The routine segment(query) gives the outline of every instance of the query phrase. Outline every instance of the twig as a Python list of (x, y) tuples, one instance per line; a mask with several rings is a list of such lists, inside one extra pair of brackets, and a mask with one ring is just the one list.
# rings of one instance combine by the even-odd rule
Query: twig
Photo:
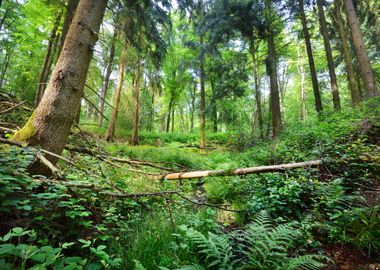
[(108, 121), (110, 120), (101, 112), (100, 111), (97, 107), (97, 106), (94, 105), (88, 98), (83, 95), (83, 98), (97, 111), (102, 117)]
[(13, 106), (2, 111), (0, 111), (0, 114), (6, 113), (20, 106), (21, 106), (27, 102), (25, 101), (23, 101)]
[(85, 87), (86, 87), (93, 92), (103, 101), (109, 106), (113, 109), (116, 110), (114, 107), (103, 98), (100, 96), (98, 92), (86, 84), (85, 83)]

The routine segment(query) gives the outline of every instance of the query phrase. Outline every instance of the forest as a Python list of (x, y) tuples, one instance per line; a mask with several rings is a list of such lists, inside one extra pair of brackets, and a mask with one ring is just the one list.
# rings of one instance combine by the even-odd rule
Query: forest
[(0, 0), (0, 270), (49, 269), (204, 270), (318, 270), (377, 270), (380, 266), (380, 0)]

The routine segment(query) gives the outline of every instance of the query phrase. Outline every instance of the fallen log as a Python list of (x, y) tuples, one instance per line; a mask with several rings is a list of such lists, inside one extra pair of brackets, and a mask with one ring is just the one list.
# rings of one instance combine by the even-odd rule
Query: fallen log
[(178, 173), (171, 173), (164, 176), (163, 179), (168, 180), (172, 180), (193, 179), (206, 177), (223, 176), (235, 176), (253, 174), (259, 173), (274, 172), (283, 171), (291, 169), (301, 168), (308, 167), (316, 167), (322, 164), (322, 160), (314, 160), (310, 161), (295, 163), (266, 166), (262, 166), (245, 168), (241, 168), (229, 170), (212, 170), (198, 171)]

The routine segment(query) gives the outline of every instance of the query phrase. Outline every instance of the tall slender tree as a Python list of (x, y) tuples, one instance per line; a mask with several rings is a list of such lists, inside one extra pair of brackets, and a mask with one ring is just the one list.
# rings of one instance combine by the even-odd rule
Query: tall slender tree
[(341, 13), (341, 0), (334, 0), (334, 10), (335, 18), (338, 28), (339, 37), (341, 42), (341, 47), (345, 61), (347, 70), (347, 81), (349, 82), (349, 86), (351, 95), (352, 105), (355, 107), (360, 104), (360, 94), (358, 86), (355, 77), (355, 73), (351, 54), (348, 40), (342, 14)]
[(330, 79), (331, 89), (332, 92), (334, 109), (336, 110), (340, 110), (340, 100), (338, 86), (335, 69), (333, 57), (327, 25), (325, 16), (324, 11), (322, 0), (317, 0), (317, 4), (319, 17), (320, 27), (322, 33), (324, 44), (327, 61)]
[(277, 60), (275, 40), (275, 32), (273, 24), (273, 20), (276, 16), (272, 6), (271, 0), (265, 0), (265, 4), (267, 13), (267, 37), (268, 47), (267, 68), (270, 79), (270, 105), (271, 111), (273, 138), (277, 137), (283, 128), (282, 124), (280, 104), (279, 90), (278, 86), (277, 67)]
[(317, 77), (315, 65), (313, 53), (311, 45), (309, 29), (308, 29), (306, 17), (304, 7), (304, 0), (298, 0), (298, 13), (300, 17), (302, 25), (303, 37), (304, 37), (306, 46), (309, 64), (310, 75), (312, 82), (313, 90), (315, 101), (315, 108), (317, 112), (321, 112), (323, 110), (320, 91), (318, 82)]
[(352, 0), (344, 0), (344, 6), (347, 17), (348, 23), (350, 29), (353, 42), (359, 63), (359, 65), (361, 76), (364, 82), (364, 89), (365, 87), (364, 95), (365, 99), (380, 95), (379, 94), (377, 88), (376, 82), (370, 61), (369, 60), (367, 51), (356, 13)]

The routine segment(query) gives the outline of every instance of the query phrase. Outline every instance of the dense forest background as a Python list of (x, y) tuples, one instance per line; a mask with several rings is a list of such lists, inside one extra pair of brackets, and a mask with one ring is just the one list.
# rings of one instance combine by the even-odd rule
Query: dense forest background
[(0, 202), (0, 269), (13, 269), (372, 269), (379, 267), (380, 245), (379, 168), (380, 2), (375, 0), (306, 0), (288, 1), (266, 0), (108, 0), (0, 0)]

